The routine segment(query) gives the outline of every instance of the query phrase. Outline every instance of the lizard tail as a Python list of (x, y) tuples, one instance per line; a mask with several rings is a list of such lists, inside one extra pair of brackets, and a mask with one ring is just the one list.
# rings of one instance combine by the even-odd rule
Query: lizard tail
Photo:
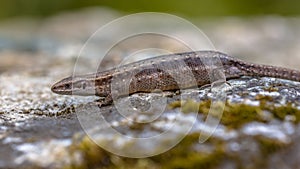
[(286, 68), (274, 66), (265, 65), (251, 64), (244, 64), (240, 65), (242, 70), (247, 73), (245, 74), (249, 76), (268, 77), (272, 77), (296, 81), (300, 82), (300, 71)]

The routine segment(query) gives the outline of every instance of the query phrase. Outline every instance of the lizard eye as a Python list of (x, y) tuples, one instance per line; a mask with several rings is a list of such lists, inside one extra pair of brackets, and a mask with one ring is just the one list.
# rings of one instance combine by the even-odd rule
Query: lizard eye
[(70, 89), (71, 84), (70, 86), (70, 84), (65, 84), (65, 88), (68, 89)]
[(86, 87), (86, 82), (84, 80), (81, 85), (82, 85), (82, 89), (85, 89)]

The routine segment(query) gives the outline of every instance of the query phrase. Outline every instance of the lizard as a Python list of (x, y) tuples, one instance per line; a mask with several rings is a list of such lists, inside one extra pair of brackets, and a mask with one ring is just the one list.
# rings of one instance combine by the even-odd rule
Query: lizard
[[(101, 105), (108, 105), (113, 103), (113, 93), (119, 97), (140, 92), (152, 92), (156, 90), (167, 91), (203, 86), (211, 84), (216, 78), (229, 80), (239, 78), (243, 76), (266, 77), (272, 77), (296, 81), (300, 82), (300, 71), (281, 67), (249, 63), (223, 53), (216, 51), (191, 51), (193, 52), (188, 52), (163, 55), (131, 63), (104, 71), (100, 71), (93, 73), (86, 74), (67, 77), (56, 83), (51, 88), (52, 92), (64, 95), (79, 95), (83, 96), (94, 95), (105, 98)], [(216, 74), (214, 70), (221, 70), (221, 74), (219, 73)]]

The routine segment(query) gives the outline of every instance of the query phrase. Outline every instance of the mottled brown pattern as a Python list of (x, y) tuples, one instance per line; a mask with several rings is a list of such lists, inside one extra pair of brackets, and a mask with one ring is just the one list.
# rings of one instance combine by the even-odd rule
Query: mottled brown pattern
[(300, 71), (278, 67), (248, 63), (222, 53), (214, 51), (195, 51), (197, 52), (192, 52), (173, 54), (160, 56), (132, 63), (102, 72), (65, 78), (52, 86), (52, 91), (59, 94), (90, 95), (95, 95), (103, 97), (106, 97), (107, 103), (111, 103), (111, 95), (116, 96), (122, 96), (139, 92), (150, 92), (158, 90), (166, 91), (167, 90), (175, 90), (189, 88), (197, 86), (202, 86), (220, 80), (225, 80), (236, 78), (243, 76), (273, 77), (297, 81), (300, 81)]

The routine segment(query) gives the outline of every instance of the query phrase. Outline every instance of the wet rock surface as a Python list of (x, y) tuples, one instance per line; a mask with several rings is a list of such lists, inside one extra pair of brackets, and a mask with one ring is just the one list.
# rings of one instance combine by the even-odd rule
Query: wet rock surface
[[(118, 99), (115, 104), (99, 108), (95, 101), (97, 97), (82, 97), (55, 95), (50, 90), (50, 86), (59, 79), (72, 74), (75, 61), (80, 72), (86, 72), (94, 62), (95, 49), (81, 61), (76, 62), (76, 56), (83, 42), (94, 30), (108, 21), (119, 16), (116, 12), (100, 9), (90, 9), (75, 13), (56, 16), (45, 21), (35, 36), (31, 31), (33, 27), (38, 27), (34, 24), (21, 31), (8, 24), (9, 29), (2, 26), (0, 33), (12, 36), (16, 31), (20, 33), (1, 45), (0, 82), (0, 168), (27, 168), (31, 167), (44, 168), (121, 168), (260, 168), (299, 168), (300, 108), (300, 83), (282, 79), (268, 78), (245, 77), (228, 81), (219, 88), (204, 87), (197, 89), (189, 89), (178, 92), (140, 93)], [(248, 20), (224, 18), (220, 21), (206, 21), (203, 30), (212, 36), (217, 48), (239, 56), (244, 55), (243, 60), (267, 61), (270, 57), (275, 64), (297, 68), (300, 54), (296, 52), (299, 30), (299, 19), (268, 17)], [(126, 54), (121, 49), (102, 63), (104, 68), (110, 67), (121, 61)], [(268, 42), (275, 39), (283, 43), (285, 47), (270, 46)], [(253, 44), (260, 44), (258, 48), (245, 50), (247, 39)], [(79, 16), (85, 18), (86, 24), (79, 24), (73, 20)], [(242, 38), (237, 40), (229, 38), (228, 29), (233, 31), (229, 34), (235, 37), (245, 37), (245, 44)], [(279, 56), (289, 52), (289, 60)], [(250, 30), (255, 38), (250, 38), (246, 35)], [(73, 28), (77, 27), (81, 32), (80, 36)], [(146, 157), (141, 159), (123, 157), (118, 155), (130, 157)], [(98, 14), (102, 15), (104, 20), (99, 20)], [(20, 38), (24, 41), (26, 45), (20, 44)], [(34, 38), (26, 36), (30, 32)], [(255, 59), (245, 58), (255, 55)], [(230, 50), (230, 46), (234, 46), (234, 50)], [(264, 28), (262, 32), (258, 28)]]

